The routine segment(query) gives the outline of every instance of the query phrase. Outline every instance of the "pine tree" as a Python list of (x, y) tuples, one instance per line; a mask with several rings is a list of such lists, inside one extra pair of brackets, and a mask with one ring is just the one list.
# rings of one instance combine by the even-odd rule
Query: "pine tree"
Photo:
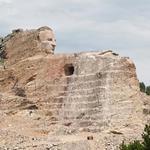
[(142, 137), (143, 141), (142, 144), (144, 148), (144, 150), (150, 150), (150, 124), (149, 126), (147, 125), (146, 124), (144, 131), (143, 135), (142, 133)]
[(149, 95), (150, 95), (150, 86), (147, 86), (146, 89), (146, 94)]
[(142, 82), (140, 82), (140, 91), (145, 93), (146, 89), (146, 87), (144, 83)]

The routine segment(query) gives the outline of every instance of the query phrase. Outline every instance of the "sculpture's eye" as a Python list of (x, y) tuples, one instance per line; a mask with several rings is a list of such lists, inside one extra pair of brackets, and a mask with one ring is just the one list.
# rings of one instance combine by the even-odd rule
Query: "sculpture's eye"
[(37, 39), (40, 40), (40, 36), (38, 34)]
[(46, 40), (51, 41), (52, 41), (52, 38), (49, 38)]

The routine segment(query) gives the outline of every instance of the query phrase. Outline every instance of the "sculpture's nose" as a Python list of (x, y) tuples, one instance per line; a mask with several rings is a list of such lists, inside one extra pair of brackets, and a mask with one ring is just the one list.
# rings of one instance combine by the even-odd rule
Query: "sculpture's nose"
[(52, 46), (56, 46), (56, 42), (55, 39), (52, 43)]
[(54, 39), (51, 43), (51, 44), (53, 48), (54, 50), (56, 46), (56, 41)]
[(54, 40), (51, 44), (53, 49), (54, 50), (56, 46), (56, 42)]

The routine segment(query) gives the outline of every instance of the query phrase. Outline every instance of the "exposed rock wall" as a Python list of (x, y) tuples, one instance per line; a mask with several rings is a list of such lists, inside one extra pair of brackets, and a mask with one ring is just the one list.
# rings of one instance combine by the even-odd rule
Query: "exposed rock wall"
[[(139, 83), (136, 74), (136, 69), (134, 63), (128, 58), (119, 56), (111, 51), (101, 52), (91, 52), (65, 55), (67, 54), (59, 54), (51, 55), (39, 50), (38, 48), (39, 43), (35, 39), (37, 31), (29, 32), (20, 31), (15, 34), (15, 41), (12, 37), (5, 43), (6, 45), (7, 59), (5, 68), (0, 69), (0, 140), (0, 148), (21, 149), (49, 149), (76, 150), (82, 150), (86, 149), (93, 150), (109, 150), (118, 149), (118, 146), (123, 139), (131, 140), (139, 137), (147, 120), (143, 111), (144, 106), (141, 97), (142, 97), (139, 88)], [(39, 31), (43, 31), (43, 27), (37, 30)], [(13, 51), (9, 50), (12, 46)], [(41, 38), (45, 40), (42, 34)], [(24, 51), (20, 51), (22, 47)]]
[(108, 55), (104, 56), (99, 53), (80, 54), (80, 55), (76, 57), (75, 61), (72, 62), (75, 68), (74, 75), (68, 77), (67, 85), (67, 91), (65, 91), (65, 95), (61, 97), (64, 103), (61, 108), (60, 119), (66, 124), (72, 124), (76, 128), (77, 126), (80, 130), (93, 131), (98, 131), (102, 130), (106, 128), (113, 127), (126, 126), (132, 122), (133, 124), (135, 119), (141, 121), (140, 115), (142, 118), (142, 112), (135, 110), (140, 107), (141, 103), (139, 100), (134, 100), (130, 97), (136, 97), (139, 91), (138, 82), (135, 72), (135, 67), (133, 63), (129, 59), (113, 56), (113, 54)]

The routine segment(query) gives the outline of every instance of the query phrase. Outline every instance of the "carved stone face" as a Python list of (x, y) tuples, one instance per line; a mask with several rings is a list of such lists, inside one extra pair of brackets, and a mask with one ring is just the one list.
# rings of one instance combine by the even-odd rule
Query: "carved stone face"
[(56, 40), (54, 34), (52, 30), (46, 30), (48, 29), (41, 31), (39, 33), (39, 39), (41, 42), (41, 48), (45, 50), (47, 54), (48, 53), (54, 53), (54, 50), (56, 46)]

